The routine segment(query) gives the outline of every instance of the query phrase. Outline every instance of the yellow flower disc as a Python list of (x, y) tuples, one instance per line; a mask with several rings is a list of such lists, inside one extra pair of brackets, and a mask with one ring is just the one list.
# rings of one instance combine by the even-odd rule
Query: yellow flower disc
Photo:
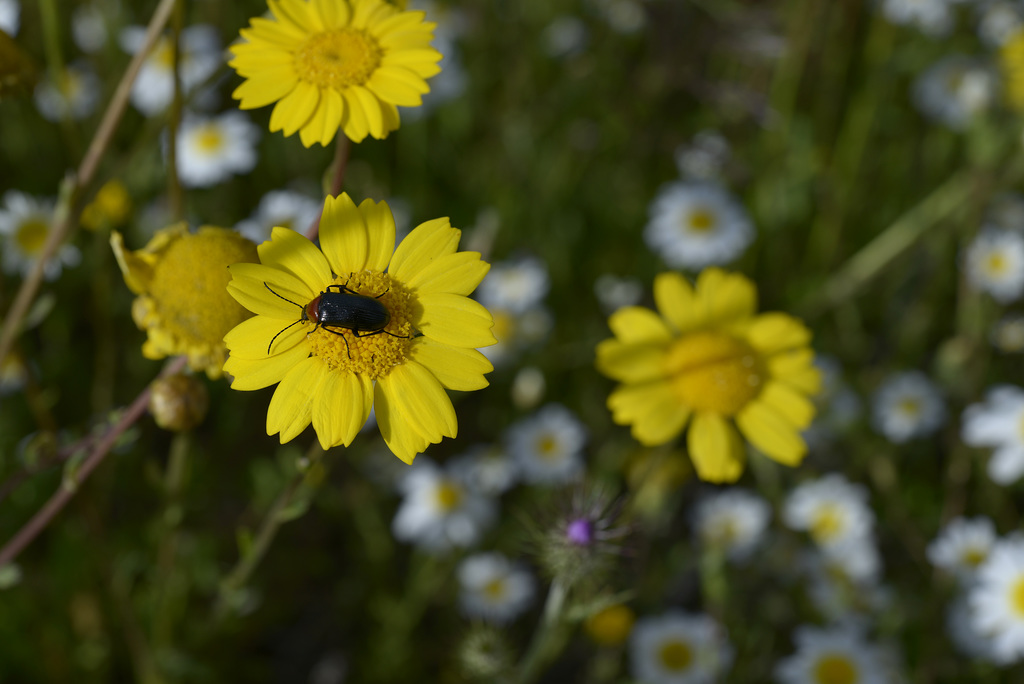
[(839, 655), (826, 655), (816, 663), (813, 673), (813, 681), (817, 684), (855, 684), (858, 679), (857, 670), (847, 657)]
[(380, 65), (383, 52), (376, 39), (362, 30), (346, 28), (313, 35), (296, 53), (295, 66), (300, 79), (318, 86), (340, 90), (349, 86), (365, 84)]
[(671, 379), (673, 388), (683, 403), (698, 411), (709, 411), (733, 417), (759, 393), (762, 383), (762, 370), (755, 354), (749, 345), (722, 334), (710, 333), (698, 333), (680, 338), (670, 350), (666, 364), (666, 373)]
[(664, 668), (672, 672), (680, 672), (685, 670), (691, 665), (693, 658), (693, 652), (689, 645), (683, 642), (677, 641), (671, 641), (663, 645), (659, 650), (659, 660)]

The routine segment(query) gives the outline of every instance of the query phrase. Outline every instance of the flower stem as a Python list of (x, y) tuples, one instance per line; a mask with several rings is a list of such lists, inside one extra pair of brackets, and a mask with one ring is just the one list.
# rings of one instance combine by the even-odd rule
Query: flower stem
[[(330, 175), (331, 179), (328, 194), (333, 197), (340, 194), (344, 182), (351, 145), (349, 139), (339, 132), (335, 151), (335, 155), (330, 168)], [(306, 236), (311, 240), (315, 240), (318, 235), (322, 211), (322, 207), (320, 213), (307, 231)]]
[(184, 102), (180, 72), (181, 62), (181, 35), (184, 24), (184, 1), (176, 3), (171, 21), (173, 52), (173, 96), (168, 123), (167, 168), (169, 202), (172, 217), (176, 222), (184, 218), (184, 201), (182, 188), (178, 174), (177, 143)]
[(544, 670), (561, 652), (571, 636), (571, 626), (564, 618), (565, 606), (568, 594), (568, 587), (556, 578), (551, 584), (545, 604), (541, 621), (520, 664), (515, 681), (518, 684), (529, 684), (537, 680)]
[(77, 224), (72, 218), (77, 215), (73, 210), (81, 189), (88, 186), (92, 181), (98, 167), (111, 142), (114, 133), (127, 107), (131, 88), (145, 59), (168, 21), (176, 0), (161, 0), (150, 21), (142, 47), (128, 66), (105, 112), (102, 120), (76, 173), (68, 176), (62, 181), (52, 230), (48, 233), (46, 242), (28, 275), (23, 280), (13, 302), (4, 319), (0, 335), (0, 364), (7, 356), (43, 279), (45, 265)]
[[(148, 384), (131, 405), (126, 409), (121, 418), (102, 438), (98, 439), (89, 455), (75, 472), (73, 476), (66, 477), (58, 489), (45, 504), (7, 543), (0, 551), (0, 567), (12, 562), (26, 546), (31, 543), (63, 508), (88, 477), (103, 461), (117, 440), (147, 409), (152, 386)], [(179, 357), (170, 363), (160, 375), (165, 376), (181, 371), (187, 361), (187, 357)]]

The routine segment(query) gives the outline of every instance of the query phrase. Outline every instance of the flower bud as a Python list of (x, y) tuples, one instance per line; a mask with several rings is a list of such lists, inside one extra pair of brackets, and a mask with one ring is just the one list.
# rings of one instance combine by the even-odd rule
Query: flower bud
[(193, 376), (180, 373), (158, 379), (152, 383), (149, 410), (160, 428), (170, 431), (179, 432), (193, 429), (203, 421), (209, 406), (209, 398), (205, 385)]

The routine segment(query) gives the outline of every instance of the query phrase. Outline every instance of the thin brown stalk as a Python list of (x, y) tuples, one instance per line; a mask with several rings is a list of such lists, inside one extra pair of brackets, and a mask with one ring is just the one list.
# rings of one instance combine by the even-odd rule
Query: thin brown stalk
[[(329, 195), (334, 197), (340, 194), (345, 177), (351, 144), (349, 140), (343, 133), (339, 131), (335, 153), (331, 167), (332, 171)], [(320, 213), (307, 231), (306, 236), (311, 240), (316, 240), (323, 211), (322, 207)]]

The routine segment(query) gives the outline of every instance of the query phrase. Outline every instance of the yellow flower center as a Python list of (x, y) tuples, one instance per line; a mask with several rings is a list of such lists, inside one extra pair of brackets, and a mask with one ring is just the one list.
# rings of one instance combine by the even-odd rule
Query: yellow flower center
[(556, 439), (551, 435), (542, 435), (537, 441), (536, 446), (537, 452), (542, 459), (547, 460), (553, 460), (557, 457), (558, 453), (557, 447), (558, 443)]
[(919, 400), (912, 398), (907, 398), (900, 400), (897, 404), (897, 411), (907, 418), (912, 419), (917, 418), (921, 412), (921, 405)]
[(444, 512), (449, 512), (457, 508), (460, 504), (463, 498), (463, 488), (458, 484), (449, 480), (445, 480), (441, 482), (436, 491), (436, 502), (439, 508)]
[(662, 665), (665, 669), (674, 672), (681, 672), (689, 667), (693, 659), (693, 654), (691, 649), (688, 644), (680, 641), (671, 641), (662, 645), (659, 651), (659, 658)]
[(831, 654), (820, 658), (814, 668), (812, 681), (816, 684), (855, 684), (858, 678), (858, 673), (854, 664), (845, 655)]
[(757, 396), (762, 387), (764, 374), (761, 361), (751, 347), (744, 342), (722, 333), (710, 332), (699, 332), (682, 337), (670, 348), (666, 361), (666, 374), (670, 379), (673, 388), (682, 403), (694, 410), (712, 412), (727, 416), (735, 415)]
[(163, 37), (154, 48), (151, 59), (157, 64), (167, 70), (173, 70), (174, 56), (175, 52), (173, 42)]
[(300, 79), (312, 84), (337, 90), (366, 83), (380, 65), (383, 54), (383, 50), (375, 38), (364, 30), (350, 28), (341, 28), (317, 34), (308, 39), (295, 54), (295, 68)]
[(241, 262), (258, 262), (255, 244), (232, 231), (207, 229), (196, 234), (187, 234), (171, 243), (155, 265), (149, 293), (161, 318), (162, 327), (172, 335), (188, 343), (223, 346), (223, 336), (237, 325), (253, 315), (229, 296), (226, 288), (231, 276), (227, 266)]
[(716, 222), (714, 214), (706, 209), (698, 209), (691, 212), (688, 217), (687, 224), (688, 229), (692, 232), (702, 233), (711, 231), (715, 228)]
[(24, 254), (32, 256), (40, 253), (46, 241), (49, 230), (48, 224), (44, 221), (38, 218), (32, 217), (17, 226), (15, 237), (16, 242)]
[(1015, 581), (1011, 590), (1011, 606), (1014, 612), (1019, 616), (1024, 616), (1024, 575)]
[(634, 612), (624, 605), (618, 604), (604, 609), (587, 619), (584, 626), (588, 634), (597, 642), (604, 645), (616, 645), (624, 642), (628, 637), (635, 620)]
[(991, 276), (997, 277), (1005, 274), (1008, 269), (1009, 265), (1008, 261), (1002, 253), (991, 253), (985, 258), (984, 267), (987, 273)]
[(484, 585), (483, 589), (483, 593), (490, 601), (497, 601), (505, 597), (506, 591), (506, 585), (503, 578), (497, 578)]
[(814, 515), (810, 527), (810, 533), (815, 540), (820, 543), (826, 543), (835, 538), (842, 532), (844, 519), (838, 507), (834, 505), (828, 504), (819, 508)]
[(200, 127), (195, 139), (197, 147), (204, 153), (212, 153), (217, 151), (223, 147), (223, 136), (220, 129), (217, 126), (208, 124)]
[(978, 567), (987, 557), (987, 553), (985, 549), (974, 547), (965, 550), (962, 556), (962, 562), (969, 567)]
[[(359, 331), (358, 337), (352, 330), (338, 326), (318, 327), (307, 335), (312, 354), (320, 357), (327, 365), (330, 370), (348, 370), (375, 380), (388, 374), (392, 368), (405, 362), (408, 354), (414, 332), (412, 323), (415, 300), (402, 284), (392, 280), (387, 273), (365, 271), (334, 279), (334, 284), (345, 285), (356, 293), (376, 299), (390, 312), (390, 323), (380, 332)], [(304, 321), (304, 325), (313, 328), (316, 321)]]

